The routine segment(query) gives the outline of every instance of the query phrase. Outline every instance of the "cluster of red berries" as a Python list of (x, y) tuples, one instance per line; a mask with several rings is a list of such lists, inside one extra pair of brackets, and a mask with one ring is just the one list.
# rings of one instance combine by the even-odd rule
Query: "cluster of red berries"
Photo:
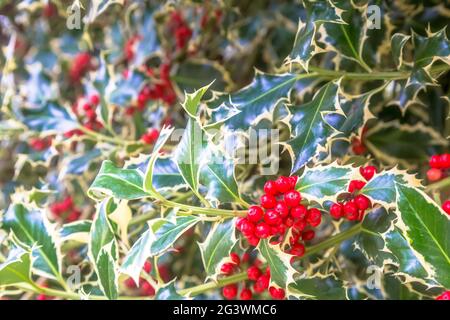
[[(146, 280), (144, 278), (140, 277), (139, 282), (139, 294), (142, 296), (151, 296), (155, 295), (155, 290), (151, 284)], [(129, 278), (125, 280), (125, 286), (130, 289), (136, 290), (138, 288), (136, 284), (132, 278)], [(152, 266), (150, 262), (146, 261), (144, 265), (143, 270), (149, 275), (152, 269)]]
[(436, 298), (436, 300), (450, 300), (450, 291), (445, 291), (445, 292), (441, 294), (441, 295)]
[(175, 11), (170, 15), (169, 26), (169, 31), (174, 35), (175, 39), (176, 49), (180, 50), (184, 49), (187, 45), (188, 42), (192, 36), (192, 31), (191, 29), (185, 20), (181, 12)]
[(362, 220), (367, 209), (369, 209), (372, 205), (370, 200), (366, 196), (359, 194), (360, 195), (355, 194), (364, 187), (367, 181), (368, 181), (374, 176), (377, 171), (376, 167), (372, 166), (360, 167), (360, 173), (366, 181), (356, 180), (350, 181), (348, 188), (349, 196), (342, 202), (334, 203), (330, 208), (330, 214), (333, 218), (338, 219), (344, 217), (350, 221), (354, 221), (356, 220), (360, 221)]
[(321, 222), (321, 212), (316, 208), (312, 208), (308, 209), (306, 205), (301, 203), (302, 198), (300, 193), (294, 189), (297, 182), (297, 177), (293, 176), (289, 177), (282, 176), (274, 180), (267, 181), (264, 186), (265, 194), (261, 196), (260, 200), (261, 206), (254, 205), (250, 207), (245, 218), (241, 218), (237, 221), (236, 228), (241, 231), (251, 246), (258, 246), (259, 240), (275, 236), (277, 237), (270, 243), (274, 244), (281, 243), (290, 229), (289, 247), (287, 253), (297, 257), (302, 257), (305, 251), (305, 245), (299, 241), (311, 241), (315, 236), (315, 232), (308, 227), (316, 228)]
[[(248, 280), (243, 282), (243, 287), (239, 294), (239, 300), (251, 300), (253, 297), (253, 293), (260, 294), (267, 290), (273, 299), (277, 299), (280, 300), (285, 298), (285, 290), (274, 286), (269, 286), (270, 282), (270, 268), (267, 266), (264, 273), (261, 269), (262, 262), (256, 258), (249, 266), (250, 257), (248, 253), (244, 253), (241, 258), (235, 253), (230, 253), (230, 260), (232, 260), (221, 265), (221, 274), (229, 276), (238, 271), (246, 268)], [(222, 292), (223, 296), (227, 299), (235, 299), (238, 294), (238, 284), (230, 284), (223, 287)]]
[(31, 138), (29, 142), (30, 147), (34, 150), (39, 152), (49, 148), (51, 146), (52, 142), (52, 137), (50, 136), (46, 136), (48, 137), (40, 138)]
[(54, 203), (50, 205), (50, 210), (54, 216), (55, 218), (59, 218), (63, 220), (65, 222), (72, 222), (76, 221), (80, 218), (81, 214), (81, 211), (76, 208), (74, 204), (73, 200), (71, 196), (67, 196), (62, 200), (58, 202), (54, 202)]
[(439, 155), (434, 155), (430, 158), (429, 163), (430, 168), (427, 172), (427, 177), (430, 182), (432, 182), (440, 180), (448, 175), (448, 169), (450, 169), (450, 154), (443, 154)]
[(70, 66), (69, 71), (69, 76), (72, 82), (77, 83), (79, 83), (82, 77), (89, 71), (94, 69), (95, 67), (93, 63), (93, 58), (90, 54), (86, 52), (81, 52), (83, 53), (78, 53), (74, 58)]
[[(100, 98), (98, 94), (93, 94), (88, 97), (82, 97), (78, 98), (76, 102), (72, 106), (72, 110), (75, 114), (80, 120), (85, 128), (95, 131), (102, 129), (103, 127), (102, 123), (98, 121), (96, 109), (100, 102)], [(65, 137), (70, 137), (74, 135), (83, 135), (82, 131), (78, 129), (74, 129), (69, 131), (64, 134)]]

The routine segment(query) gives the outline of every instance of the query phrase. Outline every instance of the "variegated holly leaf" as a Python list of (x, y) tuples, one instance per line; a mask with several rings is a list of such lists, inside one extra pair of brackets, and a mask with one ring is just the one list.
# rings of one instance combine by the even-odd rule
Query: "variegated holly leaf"
[(22, 204), (17, 203), (10, 206), (4, 216), (3, 221), (2, 228), (13, 233), (20, 244), (32, 249), (33, 265), (33, 270), (38, 274), (48, 278), (57, 279), (61, 279), (61, 257), (59, 245), (59, 238), (54, 228), (48, 220), (44, 211), (36, 208), (29, 208)]
[(106, 60), (108, 55), (109, 54), (105, 52), (101, 52), (99, 59), (99, 67), (96, 73), (95, 77), (92, 81), (92, 87), (94, 87), (98, 94), (100, 98), (99, 119), (103, 125), (107, 128), (111, 127), (112, 114), (109, 107), (109, 97), (108, 86), (110, 82), (112, 72), (110, 64), (109, 66)]
[(300, 192), (302, 196), (310, 200), (316, 201), (320, 203), (329, 200), (333, 201), (338, 194), (346, 190), (355, 169), (350, 166), (339, 166), (335, 163), (324, 166), (319, 166), (312, 168), (306, 168), (304, 172), (297, 182), (296, 190)]
[(123, 107), (126, 107), (131, 104), (132, 100), (136, 98), (145, 83), (146, 78), (144, 74), (138, 71), (134, 70), (129, 73), (127, 77), (119, 79), (115, 84), (114, 88), (109, 94), (109, 99), (110, 103)]
[(0, 287), (22, 283), (32, 283), (31, 274), (32, 259), (30, 252), (18, 247), (12, 249), (9, 253), (8, 257), (0, 266)]
[(450, 229), (450, 219), (437, 204), (434, 203), (424, 192), (412, 187), (396, 183), (397, 197), (397, 206), (399, 214), (399, 219), (396, 224), (422, 264), (429, 275), (445, 287), (450, 287), (450, 243), (449, 239)]
[(297, 171), (309, 161), (315, 157), (320, 149), (325, 147), (329, 139), (337, 133), (327, 122), (325, 118), (327, 114), (342, 112), (339, 106), (338, 94), (339, 88), (339, 82), (330, 82), (325, 85), (316, 93), (311, 101), (299, 106), (293, 106), (289, 108), (292, 115), (289, 121), (292, 127), (291, 134), (291, 139), (287, 141), (288, 149), (293, 159), (293, 165), (291, 171), (293, 173)]
[(147, 10), (144, 16), (144, 20), (140, 29), (139, 34), (143, 37), (139, 41), (136, 47), (135, 53), (133, 59), (133, 64), (136, 66), (141, 66), (156, 52), (159, 47), (159, 43), (153, 14)]
[(309, 62), (315, 54), (325, 51), (316, 42), (318, 28), (325, 22), (334, 23), (343, 23), (340, 14), (340, 10), (334, 6), (332, 2), (328, 0), (326, 1), (305, 1), (302, 2), (306, 10), (306, 18), (304, 21), (300, 20), (292, 51), (287, 58), (286, 63), (299, 63), (308, 72), (308, 68)]
[(279, 101), (286, 100), (298, 77), (293, 74), (271, 75), (257, 72), (252, 83), (237, 92), (230, 95), (222, 95), (217, 97), (208, 104), (210, 115), (206, 125), (211, 126), (221, 124), (228, 130), (241, 130), (246, 131), (250, 127), (256, 124), (258, 120), (263, 118), (274, 109)]
[(108, 215), (114, 211), (115, 205), (112, 198), (107, 198), (97, 205), (97, 211), (91, 226), (89, 245), (89, 256), (94, 266), (95, 271), (99, 280), (99, 284), (102, 291), (109, 299), (113, 299), (117, 298), (117, 270), (116, 261), (118, 257), (118, 250), (114, 232), (111, 224), (109, 220)]
[(90, 5), (87, 18), (87, 22), (91, 23), (95, 21), (97, 17), (107, 10), (107, 8), (113, 4), (119, 4), (123, 5), (124, 1), (122, 0), (94, 0), (90, 2)]
[(361, 189), (360, 193), (365, 195), (369, 197), (373, 201), (381, 204), (388, 208), (395, 207), (396, 203), (396, 197), (395, 184), (398, 183), (403, 184), (407, 184), (414, 187), (419, 187), (421, 186), (420, 182), (411, 175), (403, 171), (392, 169), (393, 170), (384, 171), (374, 175), (374, 176), (371, 180), (367, 182), (365, 186)]
[(291, 255), (287, 254), (281, 250), (280, 245), (274, 245), (270, 244), (269, 240), (265, 239), (261, 239), (257, 248), (259, 252), (266, 262), (270, 270), (270, 282), (281, 288), (286, 289), (290, 284), (294, 283), (294, 275), (297, 271), (291, 266), (290, 261), (292, 257)]
[(199, 187), (199, 178), (201, 157), (203, 152), (203, 132), (196, 120), (191, 118), (188, 122), (182, 138), (175, 151), (173, 157), (175, 162), (176, 162), (180, 172), (185, 181), (195, 194), (199, 195), (198, 189)]
[(100, 161), (102, 157), (102, 154), (100, 149), (95, 148), (88, 151), (83, 154), (65, 158), (64, 161), (64, 165), (63, 165), (59, 175), (60, 179), (62, 179), (67, 175), (81, 175), (86, 172), (87, 172), (90, 166), (95, 160)]
[(155, 295), (155, 300), (189, 300), (188, 298), (178, 293), (175, 286), (175, 280), (172, 281), (163, 286), (158, 289)]
[(197, 90), (192, 93), (186, 93), (185, 95), (185, 99), (182, 105), (182, 106), (191, 118), (196, 118), (200, 104), (200, 101), (211, 85), (212, 83), (209, 84)]
[(320, 274), (317, 274), (300, 279), (298, 279), (293, 283), (288, 286), (287, 297), (294, 297), (300, 299), (327, 300), (344, 300), (348, 299), (344, 283), (332, 274), (326, 275)]
[(450, 63), (450, 42), (447, 38), (446, 34), (446, 30), (445, 28), (433, 33), (429, 30), (427, 30), (427, 36), (421, 36), (414, 32), (413, 31), (412, 39), (414, 46), (414, 60), (413, 60), (415, 68), (423, 68), (429, 65), (437, 59), (440, 59), (446, 63)]
[(228, 258), (231, 251), (237, 241), (234, 225), (235, 223), (235, 219), (229, 219), (222, 222), (218, 222), (213, 226), (204, 242), (199, 244), (204, 268), (207, 275), (207, 279), (210, 278), (216, 279), (219, 273), (222, 263)]
[(102, 199), (108, 196), (113, 196), (116, 198), (130, 200), (142, 198), (149, 195), (143, 190), (143, 183), (144, 177), (141, 171), (134, 169), (122, 169), (115, 167), (113, 163), (109, 160), (103, 162), (99, 172), (88, 190), (88, 195), (92, 198), (97, 200)]
[[(197, 61), (187, 60), (179, 65), (177, 72), (171, 79), (175, 81), (182, 91), (188, 92), (192, 92), (210, 82), (210, 88), (215, 91), (223, 91), (227, 86), (230, 81), (227, 71), (221, 64), (208, 61)], [(191, 77), (195, 71), (195, 78)]]
[(65, 224), (60, 228), (59, 233), (62, 241), (70, 241), (75, 240), (84, 243), (88, 243), (89, 239), (89, 233), (91, 228), (92, 222), (91, 220), (81, 220)]
[(63, 107), (53, 101), (51, 101), (46, 103), (39, 108), (27, 109), (22, 109), (18, 117), (20, 121), (24, 124), (31, 130), (48, 134), (55, 133), (63, 133), (77, 128), (78, 124), (74, 117)]
[(404, 63), (404, 49), (406, 44), (409, 40), (412, 37), (399, 33), (397, 33), (392, 36), (391, 41), (391, 52), (395, 63), (398, 69), (402, 68), (402, 67)]
[(231, 159), (223, 155), (211, 145), (207, 146), (203, 149), (205, 150), (202, 155), (202, 161), (200, 169), (200, 182), (206, 187), (207, 191), (206, 198), (212, 202), (222, 203), (233, 202), (243, 202), (241, 199), (238, 186), (235, 177), (235, 162)]
[(380, 123), (367, 131), (364, 142), (367, 147), (377, 158), (388, 164), (393, 165), (399, 163), (406, 167), (408, 167), (420, 165), (428, 159), (428, 153), (431, 147), (440, 148), (447, 146), (447, 141), (438, 132), (431, 128), (421, 124), (409, 125), (401, 125), (397, 122), (390, 122), (386, 123)]

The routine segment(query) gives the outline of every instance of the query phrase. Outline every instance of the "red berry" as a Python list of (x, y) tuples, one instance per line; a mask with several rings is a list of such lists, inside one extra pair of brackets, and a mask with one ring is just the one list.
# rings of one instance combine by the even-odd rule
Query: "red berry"
[(316, 208), (311, 208), (313, 209), (309, 209), (307, 215), (306, 219), (309, 224), (313, 227), (315, 227), (319, 225), (321, 221), (321, 212)]
[(427, 171), (427, 179), (431, 182), (437, 181), (441, 179), (443, 175), (442, 170), (440, 169), (432, 168)]
[(284, 176), (281, 176), (275, 180), (275, 184), (278, 191), (278, 192), (283, 193), (284, 193), (288, 192), (291, 188), (291, 183), (289, 178)]
[(281, 223), (282, 221), (282, 220), (278, 212), (274, 210), (267, 210), (264, 216), (264, 220), (267, 224), (272, 225), (277, 225)]
[(269, 209), (274, 208), (277, 202), (276, 198), (274, 196), (265, 194), (262, 197), (261, 195), (260, 201), (263, 208)]
[(90, 96), (90, 100), (89, 98), (91, 104), (95, 106), (99, 104), (100, 102), (100, 98), (98, 94), (94, 94)]
[(293, 190), (288, 192), (284, 195), (284, 199), (286, 203), (289, 207), (294, 207), (300, 204), (301, 198), (300, 192)]
[(360, 139), (356, 138), (355, 137), (352, 141), (352, 148), (353, 152), (357, 155), (361, 155), (365, 153), (367, 150), (364, 144)]
[(445, 212), (449, 215), (450, 215), (450, 200), (445, 201), (442, 205), (442, 208), (444, 211)]
[(265, 275), (261, 275), (256, 281), (254, 285), (254, 291), (260, 293), (267, 289), (269, 287), (270, 277), (271, 276)]
[(233, 273), (235, 265), (232, 263), (224, 263), (221, 267), (220, 271), (222, 272), (220, 273), (227, 275), (231, 275)]
[(440, 156), (438, 155), (435, 155), (431, 156), (429, 162), (429, 166), (432, 168), (439, 169), (443, 168), (441, 166)]
[(250, 245), (255, 246), (255, 247), (258, 246), (260, 239), (257, 237), (252, 235), (247, 237), (247, 241), (248, 241)]
[(304, 230), (306, 228), (307, 222), (304, 220), (299, 220), (295, 222), (294, 221), (293, 228), (296, 230), (300, 232)]
[(150, 262), (149, 261), (145, 261), (143, 268), (146, 273), (150, 273), (152, 269), (152, 266)]
[(371, 202), (370, 201), (366, 196), (362, 195), (357, 195), (354, 199), (354, 201), (359, 210), (365, 210), (371, 206)]
[(262, 208), (258, 206), (251, 206), (248, 210), (247, 214), (247, 218), (251, 221), (253, 222), (257, 222), (263, 218), (264, 212)]
[(367, 166), (365, 167), (361, 167), (360, 170), (361, 175), (368, 181), (369, 180), (377, 173), (377, 168), (374, 166)]
[(332, 205), (330, 209), (330, 214), (333, 218), (338, 219), (340, 219), (344, 214), (344, 212), (343, 205), (339, 203), (336, 203)]
[(277, 288), (272, 286), (269, 288), (269, 292), (272, 298), (277, 300), (281, 300), (285, 298), (285, 290), (281, 288)]
[(259, 268), (255, 266), (250, 266), (247, 270), (247, 275), (250, 280), (252, 280), (256, 281), (261, 275), (262, 274)]
[(241, 261), (239, 255), (235, 253), (231, 253), (230, 256), (230, 257), (232, 261), (232, 263), (233, 263), (238, 266), (239, 266)]
[(314, 230), (307, 230), (302, 233), (302, 240), (306, 241), (310, 241), (311, 240), (315, 237), (315, 233)]
[(356, 190), (360, 190), (365, 186), (366, 182), (359, 180), (352, 180), (349, 185), (348, 188), (348, 192), (352, 193), (356, 191)]
[(238, 288), (236, 284), (231, 284), (224, 287), (222, 293), (223, 291), (223, 296), (227, 299), (233, 299), (236, 297), (238, 290)]
[(303, 219), (306, 217), (307, 213), (307, 209), (306, 207), (302, 205), (298, 205), (290, 210), (290, 215), (295, 219)]
[(299, 257), (303, 256), (305, 252), (305, 248), (303, 244), (299, 243), (295, 243), (292, 247), (290, 251), (291, 254)]
[(450, 291), (445, 291), (445, 292), (436, 298), (436, 300), (450, 300)]
[(245, 235), (251, 235), (254, 233), (255, 229), (255, 228), (254, 224), (246, 219), (245, 219), (240, 222), (240, 231)]
[(289, 217), (285, 219), (284, 223), (286, 227), (292, 227), (294, 223), (294, 219), (293, 219)]
[(441, 154), (439, 158), (440, 163), (440, 167), (444, 169), (446, 169), (450, 168), (450, 154)]
[(351, 221), (358, 219), (358, 209), (355, 203), (353, 202), (347, 202), (344, 206), (344, 214), (347, 219)]
[(252, 291), (250, 289), (246, 288), (242, 289), (242, 290), (240, 294), (240, 299), (243, 300), (251, 300), (252, 298)]
[(264, 192), (267, 194), (272, 195), (276, 195), (278, 191), (276, 186), (275, 181), (269, 180), (264, 185)]
[(290, 189), (295, 189), (297, 183), (298, 177), (296, 176), (290, 176), (289, 179), (290, 185)]
[(281, 201), (277, 203), (274, 210), (280, 215), (280, 217), (284, 219), (285, 218), (289, 215), (289, 208), (286, 204), (286, 203)]
[(137, 288), (136, 284), (132, 278), (130, 277), (131, 278), (127, 278), (124, 283), (127, 288), (133, 289)]
[(261, 223), (260, 223), (256, 226), (255, 233), (256, 237), (264, 239), (264, 238), (268, 238), (271, 234), (271, 229), (269, 225), (263, 222)]

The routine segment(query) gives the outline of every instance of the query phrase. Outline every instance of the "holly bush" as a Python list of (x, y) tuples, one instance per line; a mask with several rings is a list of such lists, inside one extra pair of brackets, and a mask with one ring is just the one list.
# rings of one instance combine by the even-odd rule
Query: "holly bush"
[(449, 299), (450, 280), (450, 202), (446, 202), (450, 190), (449, 100), (450, 41), (446, 38), (449, 8), (441, 1), (324, 0), (204, 1), (26, 1), (0, 1), (1, 46), (0, 121), (1, 151), (0, 296), (6, 299), (367, 299)]

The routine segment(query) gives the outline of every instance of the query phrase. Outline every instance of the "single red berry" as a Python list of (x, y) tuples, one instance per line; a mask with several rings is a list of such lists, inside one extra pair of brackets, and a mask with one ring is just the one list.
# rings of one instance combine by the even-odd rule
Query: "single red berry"
[(360, 139), (356, 138), (355, 137), (352, 141), (352, 148), (353, 152), (357, 155), (361, 155), (365, 153), (367, 150), (364, 144)]
[(133, 289), (137, 288), (136, 284), (132, 278), (130, 277), (131, 278), (127, 278), (124, 283), (127, 288)]
[(304, 230), (306, 228), (307, 224), (308, 223), (304, 220), (299, 220), (294, 222), (293, 227), (296, 231), (300, 232)]
[(89, 99), (91, 104), (95, 106), (99, 104), (100, 102), (100, 98), (98, 94), (94, 94), (92, 95), (91, 95)]
[(291, 254), (296, 256), (299, 257), (303, 256), (305, 252), (305, 246), (303, 244), (299, 243), (295, 243), (292, 247), (290, 251)]
[(150, 262), (149, 261), (145, 261), (143, 268), (146, 273), (150, 273), (152, 269), (152, 266)]
[(222, 272), (220, 273), (227, 275), (231, 275), (233, 273), (235, 265), (232, 263), (224, 263), (221, 267), (220, 271)]
[(450, 200), (445, 201), (442, 205), (442, 208), (444, 211), (445, 212), (449, 215), (450, 215)]
[(350, 202), (349, 200), (344, 206), (344, 214), (347, 219), (351, 221), (356, 220), (358, 217), (358, 208), (354, 202)]
[(248, 219), (253, 222), (257, 222), (263, 218), (264, 212), (262, 208), (254, 205), (255, 206), (252, 206), (248, 209), (247, 216)]
[(247, 275), (250, 280), (254, 280), (255, 281), (260, 277), (262, 273), (260, 269), (258, 267), (254, 266), (250, 266), (247, 270)]
[(253, 235), (249, 236), (247, 236), (247, 240), (251, 246), (256, 246), (254, 247), (258, 246), (260, 239), (257, 237)]
[(440, 159), (441, 160), (439, 155), (435, 155), (431, 156), (429, 161), (429, 165), (431, 168), (440, 169), (442, 168)]
[(298, 243), (299, 239), (300, 239), (300, 235), (292, 235), (289, 239), (289, 243), (292, 247), (293, 246)]
[(315, 237), (315, 233), (314, 230), (307, 230), (302, 233), (302, 240), (306, 241), (310, 241), (311, 240)]
[(285, 218), (289, 215), (289, 208), (286, 204), (285, 202), (281, 201), (277, 203), (274, 210), (280, 215), (280, 217), (284, 219)]
[(436, 300), (450, 300), (450, 291), (445, 291), (445, 292), (436, 298)]
[(278, 193), (277, 188), (275, 182), (276, 181), (268, 180), (264, 185), (264, 192), (267, 194), (272, 195), (276, 195)]
[(271, 229), (269, 225), (263, 222), (257, 225), (255, 231), (255, 236), (262, 239), (267, 238), (271, 235)]
[(277, 227), (277, 233), (281, 234), (279, 235), (284, 235), (284, 234), (286, 231), (286, 226), (283, 224), (279, 224)]
[(359, 180), (352, 180), (349, 185), (348, 188), (348, 192), (352, 193), (358, 190), (360, 190), (365, 186), (366, 182)]
[(251, 235), (254, 233), (255, 229), (255, 228), (254, 224), (246, 219), (240, 222), (240, 231), (245, 235)]
[(284, 222), (285, 226), (289, 228), (290, 227), (292, 227), (294, 223), (294, 219), (293, 219), (289, 217), (287, 218), (286, 218)]
[(318, 226), (321, 222), (321, 212), (316, 208), (312, 208), (308, 210), (306, 219), (309, 224), (313, 227), (314, 227)]
[(297, 183), (298, 177), (296, 176), (292, 176), (288, 177), (289, 179), (290, 185), (290, 189), (295, 189)]
[(286, 205), (290, 207), (294, 207), (300, 204), (301, 198), (300, 192), (293, 190), (288, 192), (284, 195), (284, 198)]
[(292, 218), (297, 219), (303, 219), (306, 217), (307, 213), (307, 209), (306, 207), (302, 205), (298, 205), (290, 210), (290, 214)]
[(270, 277), (271, 276), (265, 275), (261, 275), (256, 281), (254, 285), (254, 291), (260, 293), (267, 289), (269, 287)]
[(282, 220), (278, 212), (274, 210), (267, 210), (264, 216), (264, 220), (267, 224), (271, 225), (275, 225), (274, 226), (279, 224), (283, 221)]
[(446, 169), (450, 168), (450, 154), (441, 154), (439, 158), (441, 168)]
[(281, 176), (275, 180), (275, 184), (278, 191), (278, 192), (283, 193), (284, 193), (288, 192), (291, 188), (291, 183), (289, 178), (284, 176)]
[(222, 292), (224, 297), (229, 300), (233, 299), (237, 296), (238, 288), (236, 284), (231, 284), (224, 287)]
[(360, 172), (361, 174), (367, 181), (371, 179), (377, 172), (377, 168), (374, 166), (367, 166), (365, 167), (360, 167)]
[(233, 263), (238, 266), (240, 265), (241, 260), (238, 254), (234, 253), (232, 253), (231, 252), (230, 257), (232, 261), (232, 263)]
[(371, 202), (370, 201), (366, 196), (362, 195), (357, 195), (354, 199), (354, 201), (359, 210), (365, 210), (371, 206)]
[(240, 299), (243, 300), (251, 300), (252, 298), (252, 291), (250, 289), (246, 288), (242, 289), (242, 290), (240, 294)]
[(285, 298), (285, 290), (281, 288), (277, 288), (272, 286), (269, 288), (269, 292), (272, 298), (277, 300), (281, 300)]
[(261, 196), (260, 200), (262, 207), (267, 208), (265, 209), (270, 209), (274, 208), (277, 202), (276, 198), (274, 196), (265, 194), (262, 196)]
[(339, 203), (336, 203), (332, 205), (330, 209), (330, 214), (333, 218), (338, 219), (340, 219), (344, 214), (344, 212), (343, 205)]
[(155, 295), (155, 290), (151, 284), (147, 281), (144, 281), (141, 285), (141, 294), (145, 296), (151, 296)]
[(442, 178), (443, 174), (441, 169), (432, 168), (427, 171), (427, 177), (428, 181), (433, 182), (440, 180)]

